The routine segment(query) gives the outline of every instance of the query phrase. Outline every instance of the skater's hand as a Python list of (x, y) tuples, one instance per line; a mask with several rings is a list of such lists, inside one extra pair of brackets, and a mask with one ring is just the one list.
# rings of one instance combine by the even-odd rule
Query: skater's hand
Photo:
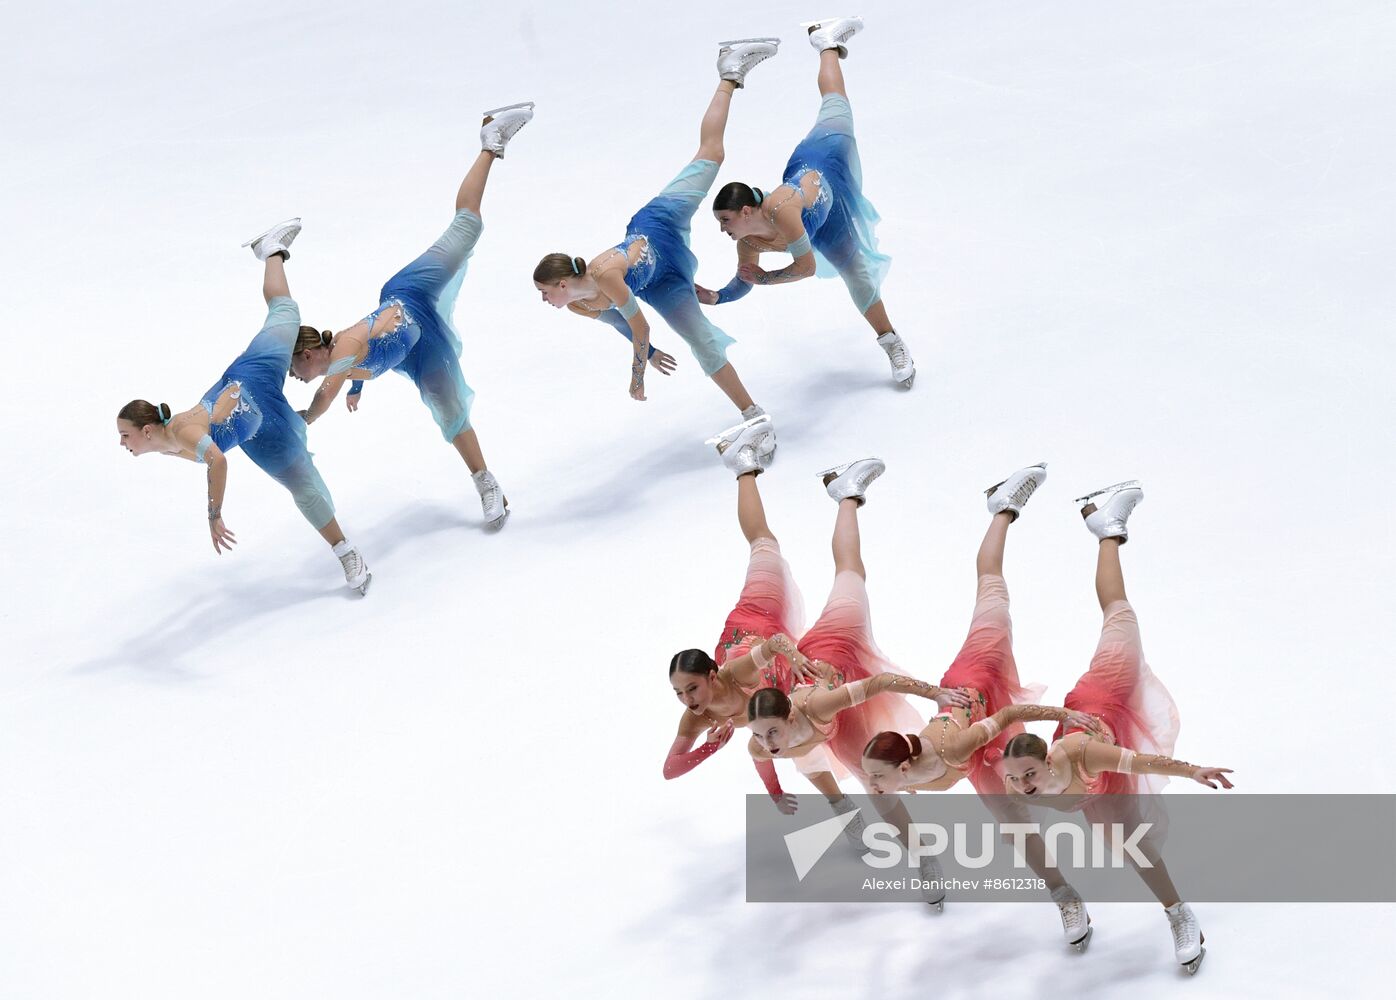
[(345, 396), (346, 407), (351, 412), (357, 412), (362, 395), (361, 393), (351, 393)]
[(940, 688), (934, 699), (941, 708), (949, 708), (953, 707), (969, 709), (974, 702), (968, 692), (961, 688)]
[(752, 284), (765, 284), (768, 272), (755, 263), (746, 262), (740, 264), (738, 268), (738, 275), (742, 281)]
[(676, 359), (671, 355), (656, 348), (654, 353), (649, 359), (649, 364), (663, 374), (668, 375), (672, 374), (676, 367)]
[(221, 517), (209, 519), (209, 528), (212, 542), (216, 553), (221, 555), (222, 549), (232, 550), (236, 542), (234, 533), (229, 530)]
[(1218, 782), (1222, 788), (1229, 789), (1234, 787), (1233, 783), (1225, 777), (1226, 774), (1233, 773), (1232, 769), (1199, 767), (1192, 776), (1194, 780), (1211, 788), (1217, 789), (1218, 785), (1212, 782)]
[(797, 683), (814, 683), (821, 679), (821, 674), (813, 662), (804, 654), (796, 650), (789, 658), (791, 665), (792, 678)]
[(724, 722), (715, 722), (709, 729), (707, 733), (706, 742), (716, 744), (717, 749), (725, 746), (732, 736), (735, 728), (731, 719)]
[(710, 305), (714, 305), (718, 304), (719, 292), (705, 288), (695, 283), (694, 287), (696, 296), (701, 304)]
[(782, 793), (772, 796), (772, 800), (779, 811), (783, 814), (788, 815), (792, 815), (797, 811), (798, 805), (797, 797), (791, 793)]
[(1100, 721), (1091, 715), (1071, 710), (1066, 710), (1063, 725), (1069, 727), (1078, 727), (1098, 737), (1103, 737), (1106, 733)]
[(312, 422), (309, 413), (308, 409), (296, 410), (296, 413), (303, 419), (307, 426)]
[(643, 379), (636, 378), (632, 378), (632, 380), (629, 394), (631, 398), (637, 401), (645, 401), (647, 398), (644, 391)]

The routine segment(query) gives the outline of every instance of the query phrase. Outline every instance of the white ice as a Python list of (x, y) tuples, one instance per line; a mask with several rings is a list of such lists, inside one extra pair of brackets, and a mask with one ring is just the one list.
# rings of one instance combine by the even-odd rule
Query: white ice
[[(659, 774), (679, 714), (664, 673), (675, 649), (713, 644), (745, 566), (730, 479), (700, 442), (733, 414), (671, 332), (655, 329), (681, 370), (630, 401), (625, 348), (616, 333), (540, 305), (528, 275), (543, 252), (598, 253), (693, 152), (719, 39), (777, 33), (786, 43), (734, 99), (723, 178), (771, 185), (816, 112), (815, 61), (796, 22), (830, 12), (794, 4), (135, 3), (10, 5), (1, 78), (7, 374), (3, 391), (3, 666), (0, 703), (0, 996), (55, 998), (417, 998), (479, 996), (1171, 996), (1181, 987), (1163, 914), (1146, 905), (1093, 905), (1096, 935), (1087, 956), (1066, 953), (1053, 907), (958, 904), (933, 921), (914, 907), (755, 906), (743, 903), (742, 794), (758, 789), (739, 741), (677, 782)], [(1085, 667), (1097, 631), (1092, 545), (1069, 500), (1085, 490), (1137, 475), (1148, 487), (1124, 561), (1151, 662), (1183, 708), (1180, 756), (1236, 769), (1237, 792), (1390, 792), (1391, 618), (1392, 112), (1396, 11), (1380, 2), (870, 4), (845, 69), (883, 246), (895, 259), (884, 297), (921, 370), (910, 395), (892, 389), (885, 360), (837, 281), (761, 290), (712, 314), (738, 341), (730, 357), (781, 428), (779, 462), (760, 484), (812, 613), (832, 578), (826, 542), (834, 511), (812, 474), (827, 463), (876, 452), (890, 465), (862, 517), (879, 644), (908, 672), (937, 679), (967, 627), (984, 487), (1026, 462), (1049, 460), (1052, 476), (1011, 536), (1008, 565), (1021, 670), (1060, 697)], [(216, 558), (206, 536), (202, 471), (118, 449), (114, 412), (132, 396), (189, 407), (261, 325), (260, 269), (238, 242), (289, 214), (306, 220), (288, 272), (308, 323), (342, 329), (373, 308), (380, 283), (443, 230), (484, 109), (528, 98), (539, 108), (489, 182), (486, 225), (456, 313), (481, 441), (516, 513), (502, 536), (485, 535), (470, 480), (402, 378), (370, 385), (358, 415), (336, 408), (310, 435), (344, 524), (375, 572), (367, 600), (346, 598), (335, 562), (276, 485), (234, 454), (225, 511), (238, 551)], [(1190, 996), (1378, 994), (1393, 975), (1394, 906), (1197, 905), (1210, 952)], [(704, 209), (694, 223), (702, 283), (726, 282), (734, 252)]]

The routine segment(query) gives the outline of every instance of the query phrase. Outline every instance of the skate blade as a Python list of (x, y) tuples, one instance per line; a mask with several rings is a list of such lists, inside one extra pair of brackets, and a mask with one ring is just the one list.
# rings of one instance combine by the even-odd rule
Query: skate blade
[(915, 374), (913, 371), (912, 375), (903, 380), (897, 382), (898, 387), (904, 390), (910, 390), (915, 380)]
[(833, 475), (836, 478), (841, 476), (854, 466), (864, 462), (873, 462), (886, 465), (881, 459), (875, 456), (869, 456), (862, 459), (854, 460), (839, 466), (834, 467), (821, 471), (816, 475), (821, 479), (825, 476)]
[(485, 527), (487, 531), (497, 533), (502, 529), (510, 517), (511, 511), (506, 504), (505, 510), (502, 516), (492, 521), (486, 522)]
[(1197, 957), (1187, 963), (1183, 963), (1183, 967), (1189, 975), (1195, 975), (1206, 954), (1206, 950), (1204, 946)]
[(1142, 488), (1142, 481), (1136, 480), (1129, 480), (1105, 487), (1078, 498), (1072, 502), (1079, 504), (1084, 503), (1102, 495), (1111, 494), (1132, 488)]
[(945, 900), (943, 896), (942, 898), (933, 902), (927, 900), (927, 905), (931, 908), (933, 912), (939, 915), (944, 913), (945, 905)]
[(1088, 926), (1086, 934), (1080, 939), (1074, 942), (1069, 942), (1069, 947), (1077, 953), (1084, 953), (1087, 949), (1093, 933), (1093, 927)]
[(852, 16), (840, 15), (813, 21), (800, 23), (800, 27), (804, 28), (808, 31), (810, 29), (817, 29), (822, 26), (830, 24), (836, 21), (845, 20), (856, 22), (862, 25), (862, 16)]
[(728, 40), (719, 42), (719, 47), (728, 47), (740, 44), (753, 43), (768, 43), (778, 47), (781, 41), (779, 37), (753, 37), (749, 38), (744, 38)]
[(716, 435), (705, 440), (704, 445), (714, 446), (729, 441), (734, 440), (746, 430), (759, 424), (770, 423), (771, 419), (768, 414), (762, 414), (728, 427)]
[(267, 236), (274, 231), (288, 225), (298, 225), (302, 222), (300, 217), (294, 217), (277, 224), (267, 230), (240, 244), (241, 247), (248, 247)]
[(482, 117), (489, 118), (495, 116), (504, 112), (519, 109), (533, 110), (535, 106), (535, 102), (531, 101), (526, 101), (503, 106), (483, 112)]
[(356, 588), (353, 588), (356, 593), (361, 597), (365, 595), (372, 581), (372, 574), (369, 572), (363, 584)]

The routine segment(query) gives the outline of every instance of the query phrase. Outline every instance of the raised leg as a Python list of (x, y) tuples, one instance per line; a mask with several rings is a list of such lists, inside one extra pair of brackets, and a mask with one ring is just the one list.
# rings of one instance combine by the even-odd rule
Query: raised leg
[(1112, 602), (1127, 601), (1120, 558), (1120, 540), (1116, 538), (1107, 538), (1100, 541), (1095, 583), (1099, 604), (1104, 611)]
[(457, 212), (465, 208), (480, 216), (483, 193), (491, 167), (497, 158), (493, 153), (487, 150), (482, 150), (463, 180), (456, 198), (455, 208)]
[(754, 405), (753, 401), (741, 381), (733, 366), (728, 362), (710, 376), (714, 382), (728, 397), (732, 401), (739, 411), (744, 411)]
[(818, 84), (821, 97), (833, 93), (846, 97), (845, 85), (837, 49), (825, 49), (819, 54), (820, 64), (818, 76)]
[(1003, 576), (1003, 562), (1008, 528), (1013, 520), (1013, 514), (1007, 511), (1001, 511), (993, 516), (981, 544), (976, 557), (976, 571), (978, 576), (992, 575)]
[(748, 543), (752, 543), (763, 538), (776, 540), (768, 524), (755, 473), (750, 473), (737, 478), (738, 494), (738, 518), (741, 529)]
[(267, 257), (264, 263), (264, 276), (263, 291), (264, 299), (269, 305), (274, 297), (290, 297), (289, 287), (285, 272), (285, 264), (284, 255), (280, 253), (274, 253)]
[(702, 119), (700, 126), (700, 144), (693, 159), (700, 160), (709, 160), (720, 164), (725, 159), (724, 135), (730, 109), (731, 98), (737, 86), (731, 81), (722, 80), (719, 85)]
[(832, 549), (836, 573), (851, 571), (866, 580), (866, 572), (861, 557), (861, 548), (858, 518), (859, 502), (852, 497), (840, 501), (832, 541)]

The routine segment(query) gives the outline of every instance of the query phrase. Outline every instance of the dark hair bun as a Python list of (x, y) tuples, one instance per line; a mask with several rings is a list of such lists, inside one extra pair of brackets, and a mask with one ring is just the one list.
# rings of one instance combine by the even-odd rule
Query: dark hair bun
[(911, 749), (912, 756), (916, 757), (920, 757), (922, 753), (922, 744), (919, 736), (912, 734), (905, 734), (907, 742)]
[(168, 423), (172, 416), (172, 411), (168, 404), (164, 403), (160, 403), (157, 408), (160, 418), (163, 423)]

